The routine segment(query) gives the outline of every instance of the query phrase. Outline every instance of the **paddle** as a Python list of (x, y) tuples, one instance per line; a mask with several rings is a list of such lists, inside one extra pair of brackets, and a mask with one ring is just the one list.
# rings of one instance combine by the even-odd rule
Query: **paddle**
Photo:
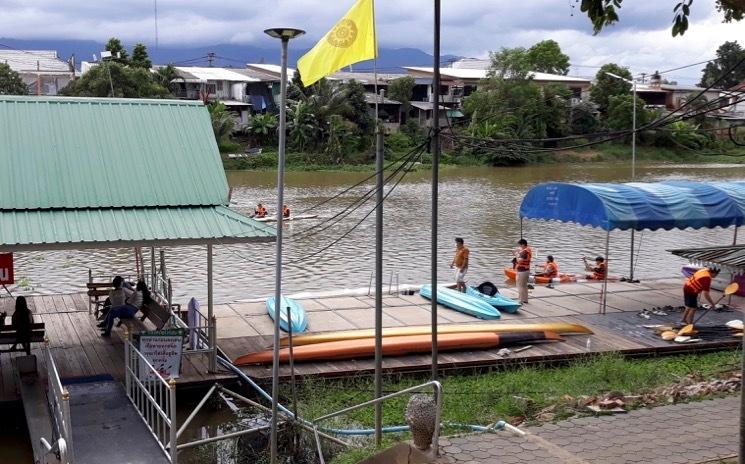
[(683, 327), (678, 333), (680, 335), (690, 335), (695, 332), (695, 324), (703, 317), (723, 299), (727, 296), (729, 296), (735, 293), (739, 290), (739, 286), (737, 282), (732, 282), (725, 288), (723, 294), (715, 304), (711, 306), (702, 313), (694, 322)]

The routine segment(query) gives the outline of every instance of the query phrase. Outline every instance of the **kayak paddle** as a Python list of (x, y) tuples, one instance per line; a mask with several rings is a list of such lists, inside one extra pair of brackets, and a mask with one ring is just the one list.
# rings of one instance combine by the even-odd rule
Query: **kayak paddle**
[(680, 335), (690, 335), (695, 332), (695, 324), (702, 318), (723, 299), (727, 296), (729, 296), (735, 293), (739, 290), (739, 286), (737, 282), (732, 282), (724, 289), (723, 294), (716, 303), (705, 310), (694, 322), (683, 327), (678, 333)]

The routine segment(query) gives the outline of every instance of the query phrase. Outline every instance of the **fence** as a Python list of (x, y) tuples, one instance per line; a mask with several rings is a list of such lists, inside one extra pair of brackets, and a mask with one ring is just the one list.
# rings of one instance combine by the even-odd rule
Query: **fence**
[(125, 382), (126, 394), (155, 439), (171, 463), (177, 464), (177, 452), (176, 387), (175, 380), (165, 381), (136, 347), (134, 347), (128, 334), (125, 340)]
[(71, 421), (70, 417), (69, 394), (67, 390), (62, 385), (57, 368), (51, 353), (48, 340), (45, 341), (43, 349), (44, 357), (47, 369), (47, 379), (48, 384), (47, 399), (52, 421), (53, 436), (51, 445), (44, 437), (40, 439), (48, 454), (55, 454), (60, 463), (65, 464), (72, 464), (74, 459), (73, 454)]

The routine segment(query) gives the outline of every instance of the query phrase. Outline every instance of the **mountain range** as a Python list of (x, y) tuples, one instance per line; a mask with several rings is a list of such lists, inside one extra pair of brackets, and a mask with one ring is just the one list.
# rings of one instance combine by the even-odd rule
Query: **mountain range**
[[(174, 64), (180, 66), (209, 66), (208, 54), (215, 53), (211, 66), (226, 67), (244, 67), (246, 63), (279, 63), (279, 45), (275, 48), (269, 48), (243, 44), (216, 44), (208, 45), (177, 47), (171, 45), (155, 47), (148, 44), (148, 51), (153, 64)], [(94, 41), (83, 40), (25, 39), (0, 38), (0, 49), (5, 48), (27, 50), (57, 50), (59, 58), (66, 60), (74, 54), (76, 63), (83, 61), (91, 61), (105, 49), (105, 44)], [(433, 56), (419, 49), (409, 48), (380, 48), (377, 63), (378, 71), (382, 73), (395, 73), (402, 72), (401, 66), (432, 66)], [(290, 48), (288, 56), (290, 67), (294, 67), (296, 60), (308, 50)], [(373, 67), (372, 61), (354, 64), (353, 71), (372, 71)], [(461, 57), (445, 55), (441, 57), (443, 65)], [(133, 44), (124, 44), (130, 52)]]

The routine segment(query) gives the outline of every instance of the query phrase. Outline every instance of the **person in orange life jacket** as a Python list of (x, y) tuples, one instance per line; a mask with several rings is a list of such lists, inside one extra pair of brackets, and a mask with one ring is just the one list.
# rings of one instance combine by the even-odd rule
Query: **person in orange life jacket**
[(283, 210), (282, 215), (283, 213), (283, 218), (289, 218), (291, 213), (289, 208), (287, 205), (283, 205)]
[(455, 238), (456, 250), (453, 260), (450, 265), (451, 269), (455, 269), (456, 290), (460, 292), (465, 292), (465, 275), (468, 269), (470, 250), (464, 246), (464, 240), (459, 237)]
[(266, 208), (260, 203), (259, 202), (254, 211), (254, 217), (261, 218), (262, 218), (266, 217), (268, 213)]
[(595, 264), (594, 266), (588, 263), (586, 256), (582, 258), (585, 266), (585, 270), (592, 273), (587, 275), (586, 274), (586, 278), (594, 280), (604, 280), (606, 276), (607, 270), (607, 265), (604, 258), (600, 256), (595, 258)]
[(559, 270), (558, 265), (555, 261), (554, 257), (552, 255), (548, 255), (545, 263), (543, 272), (535, 273), (536, 277), (556, 278), (559, 274)]
[(515, 266), (516, 274), (516, 281), (519, 292), (519, 303), (528, 304), (528, 285), (530, 274), (530, 269), (533, 251), (528, 245), (528, 241), (524, 239), (520, 239), (518, 242), (519, 249), (514, 252), (516, 260)]
[(708, 301), (712, 308), (716, 305), (710, 295), (710, 289), (712, 281), (719, 273), (719, 270), (712, 267), (708, 267), (697, 271), (689, 278), (686, 281), (683, 288), (685, 309), (683, 315), (682, 322), (686, 324), (692, 324), (695, 312), (698, 308), (698, 303), (699, 295), (703, 294), (704, 298)]

